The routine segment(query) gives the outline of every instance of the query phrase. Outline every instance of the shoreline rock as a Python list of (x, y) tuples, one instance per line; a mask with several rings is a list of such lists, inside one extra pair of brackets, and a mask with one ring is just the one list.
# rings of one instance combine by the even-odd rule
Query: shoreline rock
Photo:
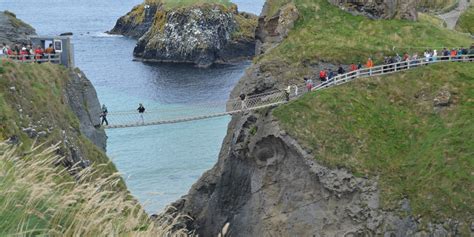
[(162, 2), (150, 5), (142, 4), (133, 8), (131, 12), (120, 18), (114, 28), (108, 33), (115, 34), (120, 34), (138, 39), (138, 43), (134, 50), (134, 56), (144, 61), (153, 62), (192, 63), (199, 67), (208, 67), (215, 63), (225, 63), (248, 59), (254, 56), (255, 48), (255, 40), (256, 16), (245, 13), (239, 13), (235, 5), (228, 7), (217, 4), (208, 4), (172, 9), (166, 9)]

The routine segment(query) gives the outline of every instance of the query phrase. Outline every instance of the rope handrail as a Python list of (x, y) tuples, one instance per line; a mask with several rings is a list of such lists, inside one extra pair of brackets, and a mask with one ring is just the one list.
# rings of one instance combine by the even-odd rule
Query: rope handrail
[[(191, 109), (201, 112), (187, 116), (185, 114), (190, 112), (189, 108), (184, 110), (182, 108), (174, 109), (151, 111), (141, 114), (135, 111), (122, 111), (111, 113), (106, 117), (112, 122), (105, 128), (120, 128), (146, 126), (177, 123), (219, 117), (249, 111), (276, 106), (286, 103), (290, 100), (301, 96), (309, 92), (321, 90), (346, 83), (356, 79), (389, 74), (414, 68), (425, 65), (444, 62), (474, 62), (474, 55), (464, 55), (460, 56), (439, 56), (435, 58), (421, 58), (376, 66), (369, 68), (364, 68), (338, 75), (334, 77), (322, 82), (315, 86), (309, 91), (306, 84), (301, 84), (289, 86), (292, 91), (276, 90), (246, 97), (244, 100), (237, 98), (232, 99), (224, 103), (226, 107), (226, 111), (217, 111), (215, 103), (203, 104), (203, 107), (195, 108)], [(165, 111), (181, 112), (185, 113), (171, 118), (166, 118), (166, 116), (174, 116), (171, 114), (164, 114)]]

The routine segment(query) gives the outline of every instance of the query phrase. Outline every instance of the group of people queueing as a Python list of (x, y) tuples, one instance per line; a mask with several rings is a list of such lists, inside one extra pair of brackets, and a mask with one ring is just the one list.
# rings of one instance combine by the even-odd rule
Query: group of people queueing
[[(408, 62), (402, 66), (407, 66), (413, 64), (417, 64), (423, 61), (426, 62), (431, 62), (439, 60), (460, 59), (470, 60), (474, 60), (474, 45), (469, 48), (470, 49), (464, 47), (454, 48), (450, 50), (446, 48), (442, 49), (440, 53), (436, 50), (426, 49), (420, 57), (417, 52), (411, 55), (405, 52), (402, 56), (398, 53), (392, 56), (385, 56), (383, 60), (383, 65), (388, 65), (382, 69), (386, 70), (393, 70), (393, 64), (404, 62)], [(368, 58), (366, 63), (364, 65), (360, 62), (351, 64), (345, 68), (341, 65), (335, 70), (330, 68), (326, 68), (319, 71), (319, 80), (323, 82), (323, 83), (333, 78), (338, 75), (344, 74), (347, 72), (353, 72), (359, 70), (363, 68), (373, 68), (375, 64), (372, 58)], [(313, 81), (309, 78), (304, 78), (305, 83), (308, 90), (311, 90), (314, 86)]]
[(0, 44), (0, 59), (5, 58), (13, 59), (18, 60), (24, 61), (29, 60), (39, 60), (45, 58), (49, 55), (55, 54), (56, 52), (53, 46), (53, 44), (49, 44), (49, 47), (43, 50), (42, 46), (35, 46), (23, 44), (23, 45), (16, 44), (11, 47), (4, 43)]
[[(108, 110), (105, 104), (103, 104), (102, 107), (100, 116), (101, 120), (101, 125), (104, 125), (104, 122), (107, 127), (109, 124), (108, 119), (107, 121)], [(143, 114), (144, 114), (146, 109), (145, 108), (142, 103), (139, 103), (139, 107), (137, 109), (139, 115), (140, 121), (143, 125), (144, 123), (144, 118)]]

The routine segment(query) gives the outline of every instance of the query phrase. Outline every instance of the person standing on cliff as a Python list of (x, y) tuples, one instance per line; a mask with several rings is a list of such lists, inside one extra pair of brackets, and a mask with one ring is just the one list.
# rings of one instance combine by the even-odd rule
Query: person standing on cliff
[(144, 123), (144, 119), (143, 115), (145, 111), (145, 108), (142, 103), (139, 103), (139, 107), (137, 109), (138, 113), (139, 111), (140, 118), (142, 123)]
[(106, 126), (110, 125), (109, 124), (109, 123), (106, 117), (107, 117), (108, 111), (108, 110), (105, 104), (103, 104), (102, 107), (101, 116), (100, 114), (101, 120), (101, 125), (103, 125), (105, 121)]

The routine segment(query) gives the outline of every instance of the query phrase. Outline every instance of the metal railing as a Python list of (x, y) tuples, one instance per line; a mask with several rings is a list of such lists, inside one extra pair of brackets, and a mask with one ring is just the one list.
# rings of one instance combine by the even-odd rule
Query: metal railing
[(386, 64), (377, 66), (370, 68), (364, 68), (354, 71), (343, 74), (338, 75), (328, 80), (323, 82), (312, 89), (312, 91), (319, 90), (337, 85), (343, 84), (347, 82), (351, 81), (357, 78), (361, 78), (381, 75), (385, 75), (401, 71), (404, 71), (418, 67), (437, 63), (446, 62), (474, 62), (474, 55), (463, 55), (461, 56), (440, 56), (428, 58), (423, 58), (406, 61), (403, 61), (390, 64)]
[(276, 106), (297, 98), (309, 92), (321, 90), (346, 83), (356, 79), (384, 75), (407, 70), (427, 65), (444, 62), (474, 62), (474, 55), (452, 56), (442, 56), (427, 59), (423, 58), (376, 66), (371, 68), (365, 68), (341, 74), (322, 82), (315, 86), (309, 91), (306, 84), (292, 85), (286, 90), (276, 90), (248, 96), (244, 99), (238, 98), (227, 100), (225, 111), (216, 111), (212, 109), (217, 107), (216, 103), (202, 104), (193, 109), (200, 111), (190, 114), (186, 108), (172, 110), (172, 116), (167, 118), (157, 115), (166, 113), (166, 110), (150, 111), (141, 116), (146, 116), (145, 119), (139, 115), (136, 111), (126, 111), (109, 113), (107, 117), (111, 123), (105, 128), (119, 128), (143, 126), (166, 124), (177, 123), (196, 120), (225, 116), (247, 111), (251, 111)]
[(40, 63), (47, 62), (56, 63), (60, 63), (61, 59), (61, 54), (59, 53), (55, 53), (57, 54), (41, 54), (21, 55), (10, 55), (4, 56), (5, 59), (10, 60), (15, 62), (28, 63), (35, 63), (33, 62)]

